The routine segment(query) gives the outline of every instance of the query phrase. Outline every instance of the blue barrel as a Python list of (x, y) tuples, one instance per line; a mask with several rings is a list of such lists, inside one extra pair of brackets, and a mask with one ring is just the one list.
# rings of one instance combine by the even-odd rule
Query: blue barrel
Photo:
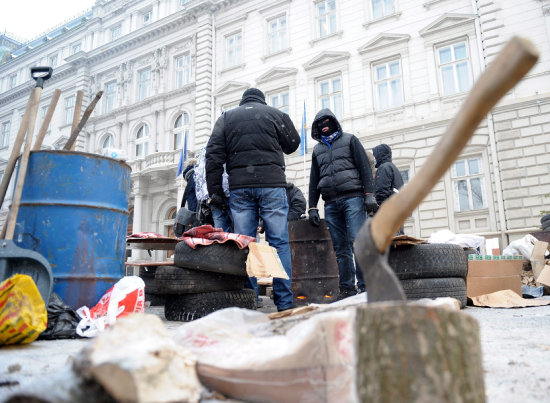
[(94, 154), (64, 151), (31, 151), (14, 237), (14, 242), (20, 247), (37, 251), (49, 261), (54, 277), (54, 290), (73, 310), (83, 306), (93, 307), (110, 287), (123, 277), (125, 255), (131, 168), (123, 162)]

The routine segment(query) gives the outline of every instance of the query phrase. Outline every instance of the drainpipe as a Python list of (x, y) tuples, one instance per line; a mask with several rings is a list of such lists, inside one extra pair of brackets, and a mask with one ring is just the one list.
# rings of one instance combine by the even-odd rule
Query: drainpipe
[[(491, 110), (487, 115), (487, 124), (489, 135), (490, 146), (492, 157), (493, 173), (495, 180), (496, 193), (498, 209), (498, 214), (500, 222), (500, 235), (501, 249), (509, 243), (506, 218), (505, 218), (502, 187), (500, 173), (500, 168), (497, 151), (496, 142), (496, 138), (493, 118)], [(478, 52), (478, 56), (482, 64), (484, 70), (487, 66), (483, 50), (483, 33), (480, 21), (479, 11), (476, 0), (472, 0), (472, 5), (473, 13), (478, 17), (474, 19)]]
[(210, 8), (211, 15), (212, 33), (212, 52), (211, 83), (211, 129), (213, 129), (215, 122), (215, 100), (214, 91), (216, 87), (216, 38), (215, 17), (216, 7), (213, 3)]

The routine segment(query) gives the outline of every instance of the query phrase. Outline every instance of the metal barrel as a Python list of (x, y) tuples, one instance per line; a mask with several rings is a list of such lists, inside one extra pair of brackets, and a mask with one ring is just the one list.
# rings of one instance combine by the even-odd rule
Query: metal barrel
[(329, 303), (337, 296), (339, 287), (339, 276), (338, 267), (330, 236), (324, 220), (321, 220), (321, 224), (318, 228), (313, 226), (306, 220), (288, 221), (289, 239), (292, 263), (292, 290), (294, 294), (294, 304), (301, 305), (307, 303)]
[(79, 152), (57, 151), (34, 151), (30, 155), (14, 237), (14, 242), (21, 247), (39, 252), (50, 263), (54, 277), (54, 290), (73, 310), (83, 306), (93, 307), (111, 286), (123, 277), (125, 256), (131, 169), (126, 163), (98, 155)]

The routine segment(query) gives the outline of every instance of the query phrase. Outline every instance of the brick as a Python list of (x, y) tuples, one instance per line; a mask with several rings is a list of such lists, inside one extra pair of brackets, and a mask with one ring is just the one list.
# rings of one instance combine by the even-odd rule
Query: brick
[(540, 184), (539, 177), (537, 176), (533, 176), (535, 177), (529, 177), (520, 179), (520, 186), (525, 188), (526, 187), (532, 186), (536, 186)]
[(520, 137), (520, 131), (518, 130), (511, 130), (507, 131), (497, 132), (496, 135), (497, 140), (500, 141), (511, 139), (515, 139)]
[(504, 160), (500, 162), (500, 167), (501, 171), (505, 171), (504, 170), (516, 168), (518, 165), (517, 159), (511, 159), (507, 160)]
[(539, 125), (532, 125), (532, 126), (521, 128), (520, 131), (522, 137), (536, 135), (542, 133), (542, 127)]
[(525, 168), (517, 168), (519, 169), (502, 170), (501, 172), (501, 176), (502, 180), (507, 180), (512, 179), (521, 178), (526, 176), (526, 172)]
[(519, 208), (523, 207), (522, 200), (523, 199), (509, 199), (504, 201), (504, 205), (505, 209), (514, 208)]
[(533, 107), (521, 109), (517, 111), (518, 115), (519, 118), (523, 117), (535, 115), (539, 114), (539, 109), (538, 105)]
[[(518, 189), (520, 185), (520, 183), (519, 179), (511, 179), (509, 180), (503, 180), (502, 182), (502, 186), (503, 190)], [(518, 195), (519, 198), (522, 195)]]
[(523, 155), (522, 150), (512, 149), (513, 150), (508, 150), (500, 152), (499, 151), (499, 156), (501, 160), (508, 159), (517, 159), (517, 158), (522, 156)]
[(532, 124), (540, 124), (549, 123), (550, 121), (550, 114), (543, 114), (539, 115), (533, 116), (529, 118), (531, 123)]
[(493, 120), (496, 122), (500, 122), (506, 120), (514, 119), (517, 118), (517, 112), (515, 111), (506, 111), (508, 112), (498, 113), (494, 113), (493, 116)]
[(542, 201), (540, 196), (530, 196), (532, 197), (527, 197), (522, 199), (523, 205), (525, 207), (531, 207), (538, 206), (542, 206)]
[(523, 156), (527, 156), (526, 157), (535, 155), (539, 155), (541, 152), (541, 147), (538, 145), (534, 146), (531, 146), (523, 147), (522, 152), (523, 150)]
[(517, 119), (512, 121), (512, 127), (515, 128), (525, 127), (530, 125), (530, 119), (528, 118), (523, 118), (521, 119)]
[(506, 150), (515, 149), (517, 140), (510, 139), (512, 140), (499, 141), (497, 144), (497, 149), (499, 152), (502, 151)]
[(529, 209), (525, 208), (521, 208), (519, 209), (507, 210), (507, 213), (508, 219), (514, 219), (530, 217), (531, 216), (530, 211)]
[(512, 126), (511, 121), (507, 120), (508, 121), (496, 122), (495, 123), (495, 131), (498, 131), (512, 129)]
[(533, 144), (542, 145), (541, 149), (544, 150), (544, 146), (548, 144), (550, 141), (550, 135), (545, 133), (543, 133), (543, 134), (535, 136), (533, 136)]

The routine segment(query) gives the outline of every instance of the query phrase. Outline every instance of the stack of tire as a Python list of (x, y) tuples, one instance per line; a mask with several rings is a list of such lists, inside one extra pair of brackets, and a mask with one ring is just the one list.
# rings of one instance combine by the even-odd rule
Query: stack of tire
[(475, 253), (471, 249), (465, 251), (461, 246), (450, 244), (421, 244), (417, 245), (403, 245), (390, 248), (388, 259), (389, 264), (399, 279), (406, 295), (408, 300), (415, 300), (424, 298), (452, 297), (459, 300), (461, 308), (465, 307), (467, 302), (466, 291), (466, 279), (468, 267), (468, 253)]
[(546, 214), (540, 219), (542, 230), (543, 231), (550, 231), (550, 214)]
[(156, 290), (165, 296), (165, 302), (164, 311), (166, 319), (172, 321), (192, 321), (222, 308), (235, 307), (257, 309), (257, 297), (254, 290), (244, 288), (246, 276), (246, 263), (248, 248), (240, 249), (232, 240), (224, 243), (216, 243), (206, 246), (199, 245), (194, 249), (190, 247), (184, 242), (179, 242), (176, 246), (174, 256), (174, 266), (161, 266), (156, 269), (155, 276)]

